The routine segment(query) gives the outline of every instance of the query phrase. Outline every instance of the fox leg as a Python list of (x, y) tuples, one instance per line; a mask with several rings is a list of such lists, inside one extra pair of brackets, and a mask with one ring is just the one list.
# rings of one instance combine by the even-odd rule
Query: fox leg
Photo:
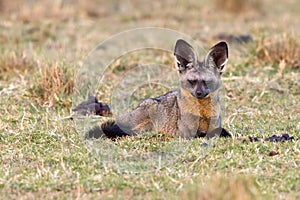
[(197, 137), (198, 133), (199, 120), (199, 116), (198, 116), (191, 114), (181, 114), (178, 126), (178, 136), (182, 138), (189, 139), (191, 139)]
[(212, 131), (208, 133), (207, 133), (206, 137), (210, 138), (218, 136), (221, 137), (232, 137), (232, 135), (225, 129), (221, 127), (220, 127), (218, 128), (217, 128)]

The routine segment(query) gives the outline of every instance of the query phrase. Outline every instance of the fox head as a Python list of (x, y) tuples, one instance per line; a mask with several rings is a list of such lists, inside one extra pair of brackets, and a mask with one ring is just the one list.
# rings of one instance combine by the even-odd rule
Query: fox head
[(176, 43), (174, 53), (177, 62), (177, 66), (179, 71), (180, 81), (181, 88), (187, 90), (193, 97), (198, 98), (205, 98), (218, 89), (221, 85), (221, 76), (225, 69), (225, 65), (228, 60), (228, 48), (226, 42), (220, 42), (211, 48), (207, 54), (203, 62), (199, 62), (196, 53), (190, 44), (180, 38)]

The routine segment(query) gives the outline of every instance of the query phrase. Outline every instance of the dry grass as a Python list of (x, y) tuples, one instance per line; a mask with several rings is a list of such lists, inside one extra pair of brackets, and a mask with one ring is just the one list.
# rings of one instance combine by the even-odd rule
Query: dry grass
[(29, 92), (32, 97), (39, 105), (44, 106), (51, 107), (59, 105), (69, 107), (71, 106), (71, 101), (70, 97), (66, 98), (72, 94), (74, 85), (74, 76), (65, 66), (61, 65), (57, 62), (51, 64), (46, 64), (40, 67), (39, 71), (35, 75), (35, 79), (34, 84), (29, 90)]
[(264, 37), (258, 40), (257, 42), (257, 46), (255, 50), (256, 57), (261, 61), (275, 65), (277, 65), (284, 62), (287, 66), (288, 67), (295, 68), (299, 68), (300, 66), (300, 44), (295, 34), (287, 33), (283, 33), (282, 35), (276, 36)]
[(36, 63), (33, 59), (32, 56), (25, 52), (19, 52), (13, 51), (6, 53), (0, 54), (0, 79), (5, 80), (7, 80), (13, 76), (15, 76), (19, 74), (25, 75), (35, 67)]
[(245, 14), (245, 12), (253, 12), (258, 13), (262, 11), (262, 5), (261, 1), (255, 0), (246, 0), (242, 1), (238, 0), (225, 0), (227, 1), (221, 0), (215, 0), (215, 4), (218, 9), (231, 13), (238, 14)]
[(17, 0), (13, 1), (1, 0), (0, 3), (2, 12), (9, 16), (12, 19), (17, 19), (27, 23), (40, 21), (41, 19), (45, 19), (49, 18), (62, 20), (63, 21), (68, 19), (71, 17), (76, 16), (76, 10), (72, 4), (68, 4), (64, 3), (66, 1), (49, 1), (51, 0), (33, 1), (29, 2), (27, 1)]
[[(12, 1), (4, 0), (0, 0), (0, 10), (7, 15), (12, 19), (17, 19), (27, 23), (35, 23), (43, 19), (55, 19), (61, 21), (65, 21), (73, 19), (77, 19), (79, 17), (93, 17), (91, 18), (100, 17), (104, 17), (115, 12), (120, 8), (118, 2), (113, 2), (108, 4), (101, 0), (93, 0), (89, 1), (79, 0), (64, 0), (54, 1), (50, 0), (32, 1), (31, 2), (19, 0)], [(94, 6), (96, 5), (102, 5), (100, 6)]]
[(253, 178), (249, 177), (240, 177), (242, 176), (234, 177), (227, 178), (216, 176), (203, 186), (197, 182), (188, 186), (187, 190), (184, 191), (182, 195), (182, 199), (201, 200), (223, 199), (238, 200), (242, 199), (245, 200), (258, 199), (260, 193), (258, 187)]

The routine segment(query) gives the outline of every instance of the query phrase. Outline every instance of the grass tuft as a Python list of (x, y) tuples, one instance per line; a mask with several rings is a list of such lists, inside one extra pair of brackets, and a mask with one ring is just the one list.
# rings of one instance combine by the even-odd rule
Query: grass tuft
[(68, 70), (66, 66), (62, 65), (56, 62), (52, 64), (46, 64), (40, 67), (39, 71), (35, 75), (35, 80), (32, 86), (29, 90), (29, 92), (32, 97), (39, 105), (49, 107), (54, 107), (58, 106), (69, 107), (71, 106), (71, 99), (70, 95), (72, 94), (74, 85), (74, 77), (72, 72)]
[(25, 52), (20, 52), (12, 51), (14, 52), (4, 53), (0, 55), (0, 79), (5, 80), (6, 80), (11, 77), (20, 74), (26, 74), (33, 69), (36, 64), (36, 62), (32, 59), (30, 55), (29, 55)]
[(297, 39), (295, 34), (287, 33), (285, 33), (277, 37), (275, 36), (268, 37), (264, 37), (259, 40), (258, 40), (256, 49), (255, 50), (255, 54), (258, 59), (266, 63), (270, 63), (273, 65), (278, 65), (278, 64), (283, 62), (285, 63), (287, 67), (296, 68), (300, 68), (300, 44), (298, 40)]

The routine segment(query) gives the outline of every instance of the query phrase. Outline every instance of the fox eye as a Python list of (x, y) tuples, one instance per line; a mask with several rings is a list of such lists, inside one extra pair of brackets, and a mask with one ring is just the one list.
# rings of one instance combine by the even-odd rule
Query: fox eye
[(213, 81), (212, 80), (209, 80), (205, 81), (205, 84), (208, 86), (212, 86), (213, 85)]
[(188, 81), (191, 85), (195, 85), (197, 82), (197, 80), (188, 80)]

